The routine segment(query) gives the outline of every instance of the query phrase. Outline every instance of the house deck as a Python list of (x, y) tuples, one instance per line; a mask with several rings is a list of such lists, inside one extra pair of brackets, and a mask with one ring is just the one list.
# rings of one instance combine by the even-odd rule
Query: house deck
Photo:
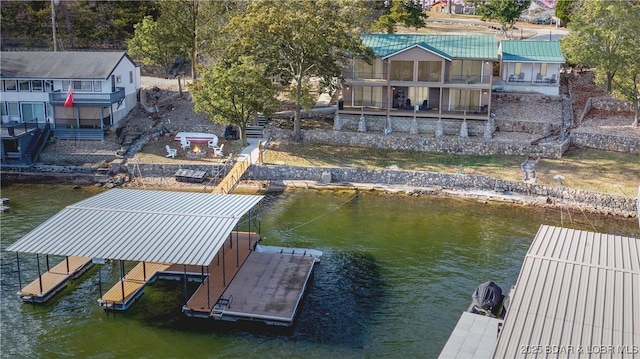
[(46, 272), (42, 274), (37, 278), (17, 293), (24, 302), (35, 303), (44, 303), (65, 287), (70, 281), (79, 277), (93, 265), (91, 258), (85, 257), (80, 257), (70, 256)]

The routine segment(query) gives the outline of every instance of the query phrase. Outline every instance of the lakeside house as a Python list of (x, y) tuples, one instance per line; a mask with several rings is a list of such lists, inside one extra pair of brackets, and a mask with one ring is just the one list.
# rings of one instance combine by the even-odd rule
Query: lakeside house
[(4, 162), (31, 163), (50, 134), (59, 139), (86, 140), (103, 140), (105, 130), (115, 127), (138, 103), (137, 97), (140, 86), (140, 68), (124, 51), (110, 52), (50, 52), (38, 51), (32, 52), (12, 51), (1, 53), (0, 72), (2, 98), (0, 108), (2, 117), (0, 153)]
[(494, 85), (495, 90), (507, 92), (532, 92), (555, 96), (559, 95), (559, 86), (560, 70), (565, 61), (561, 50), (559, 41), (536, 41), (502, 40), (499, 47), (500, 63), (500, 78)]
[[(480, 135), (491, 138), (493, 127), (487, 125), (491, 118), (491, 91), (508, 92), (525, 92), (558, 95), (560, 65), (565, 62), (557, 42), (511, 40), (500, 46), (496, 36), (452, 34), (362, 34), (362, 42), (373, 50), (374, 57), (371, 63), (355, 57), (343, 71), (342, 95), (334, 125), (335, 129), (390, 132), (427, 133), (437, 136), (458, 134), (462, 137)], [(519, 78), (515, 81), (513, 75), (517, 69)], [(543, 76), (540, 81), (535, 81), (537, 75)]]

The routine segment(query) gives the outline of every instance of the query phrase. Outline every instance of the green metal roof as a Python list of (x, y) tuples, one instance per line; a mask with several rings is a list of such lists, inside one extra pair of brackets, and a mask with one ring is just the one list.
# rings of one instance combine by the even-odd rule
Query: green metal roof
[(377, 56), (384, 58), (414, 47), (420, 47), (444, 58), (449, 60), (456, 59), (471, 59), (494, 60), (498, 59), (497, 52), (498, 42), (495, 36), (479, 35), (443, 34), (361, 34), (363, 44), (371, 48)]
[(557, 63), (564, 63), (565, 60), (561, 50), (559, 41), (540, 41), (518, 40), (503, 40), (501, 43), (501, 52), (503, 61), (512, 62), (534, 62)]

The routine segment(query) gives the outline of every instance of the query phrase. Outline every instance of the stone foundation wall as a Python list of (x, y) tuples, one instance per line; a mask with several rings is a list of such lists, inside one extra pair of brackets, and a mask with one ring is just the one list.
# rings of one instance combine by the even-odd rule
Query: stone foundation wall
[[(411, 132), (413, 124), (413, 118), (406, 116), (390, 116), (392, 132), (407, 133)], [(386, 122), (386, 116), (382, 115), (365, 115), (366, 132), (373, 132), (384, 133)], [(435, 136), (438, 119), (432, 118), (416, 118), (416, 134), (422, 134)], [(350, 114), (340, 114), (340, 130), (358, 132), (359, 124), (360, 115)], [(455, 136), (459, 135), (463, 121), (458, 119), (441, 119), (443, 135)], [(478, 120), (467, 120), (468, 136), (483, 136), (486, 124), (486, 121)]]
[(496, 131), (505, 132), (520, 132), (532, 134), (543, 135), (547, 135), (560, 130), (560, 124), (545, 123), (541, 122), (527, 121), (523, 121), (496, 119), (495, 122), (496, 127)]
[(637, 212), (636, 198), (601, 193), (558, 186), (552, 186), (515, 181), (501, 180), (485, 176), (412, 171), (386, 170), (370, 170), (355, 168), (302, 167), (284, 166), (251, 166), (242, 179), (253, 180), (270, 180), (274, 181), (293, 180), (321, 181), (323, 173), (330, 172), (331, 183), (369, 183), (407, 186), (457, 190), (475, 190), (494, 191), (498, 193), (512, 193), (536, 197), (543, 197), (546, 203), (550, 201), (567, 204), (587, 206), (598, 212), (619, 214), (629, 216), (635, 216)]

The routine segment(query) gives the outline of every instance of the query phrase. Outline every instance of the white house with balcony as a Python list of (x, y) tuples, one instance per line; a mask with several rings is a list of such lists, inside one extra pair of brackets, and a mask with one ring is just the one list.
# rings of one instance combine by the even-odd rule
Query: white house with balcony
[(559, 87), (560, 70), (565, 61), (558, 41), (509, 40), (502, 40), (499, 47), (500, 67), (500, 79), (494, 82), (493, 87), (495, 91), (512, 92), (537, 93), (555, 96), (559, 95)]
[[(86, 52), (82, 51), (52, 52), (12, 52), (1, 52), (0, 71), (2, 99), (0, 103), (3, 143), (16, 136), (16, 131), (49, 126), (55, 137), (62, 139), (91, 140), (103, 140), (105, 129), (114, 128), (138, 103), (138, 91), (140, 87), (140, 69), (124, 51), (110, 52)], [(71, 88), (73, 101), (65, 106), (69, 88)]]

